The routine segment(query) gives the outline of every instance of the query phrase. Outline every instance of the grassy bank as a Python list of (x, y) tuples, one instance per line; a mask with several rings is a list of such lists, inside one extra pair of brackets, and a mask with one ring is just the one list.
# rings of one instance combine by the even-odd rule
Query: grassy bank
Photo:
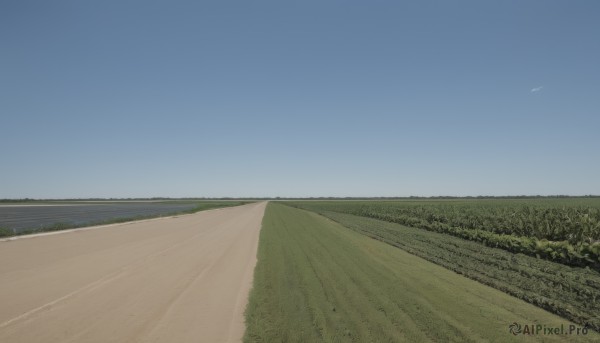
[[(367, 342), (389, 342), (454, 341), (458, 342), (515, 341), (515, 337), (509, 333), (509, 325), (514, 322), (521, 324), (570, 325), (567, 321), (497, 290), (488, 287), (406, 252), (353, 231), (317, 214), (271, 203), (268, 207), (263, 220), (254, 285), (246, 312), (247, 331), (245, 337), (245, 342), (327, 342), (344, 341)], [(562, 341), (566, 337), (534, 335), (527, 340)], [(583, 341), (598, 339), (595, 333), (590, 332), (587, 336), (567, 337)]]

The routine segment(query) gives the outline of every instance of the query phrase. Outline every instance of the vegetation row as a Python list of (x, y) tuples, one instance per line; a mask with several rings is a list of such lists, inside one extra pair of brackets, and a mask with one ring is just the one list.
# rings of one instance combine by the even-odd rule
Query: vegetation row
[[(508, 325), (514, 322), (537, 322), (559, 326), (564, 320), (502, 292), (485, 286), (407, 252), (353, 231), (320, 215), (270, 202), (264, 215), (258, 250), (258, 261), (254, 275), (254, 284), (246, 311), (245, 342), (514, 342), (514, 337), (508, 332)], [(530, 336), (529, 341), (563, 341), (564, 337)], [(598, 336), (591, 329), (589, 336), (573, 337), (577, 341), (598, 341)], [(399, 225), (350, 215), (335, 213), (337, 215), (395, 226)], [(411, 229), (428, 234), (434, 234), (423, 230)]]
[[(399, 248), (458, 273), (514, 296), (577, 323), (600, 331), (600, 314), (597, 309), (600, 298), (600, 273), (588, 268), (570, 267), (562, 264), (484, 246), (480, 243), (469, 241), (439, 233), (432, 232), (375, 219), (348, 214), (317, 209), (313, 206), (309, 206), (315, 211), (351, 229)], [(303, 208), (305, 204), (293, 204)]]
[[(465, 239), (483, 243), (488, 246), (537, 257), (573, 266), (588, 266), (600, 271), (600, 208), (583, 204), (576, 200), (559, 200), (555, 203), (546, 200), (464, 201), (412, 201), (383, 202), (365, 201), (308, 202), (302, 203), (305, 208), (326, 210), (373, 218), (436, 232), (445, 233)], [(584, 199), (595, 205), (596, 199)]]

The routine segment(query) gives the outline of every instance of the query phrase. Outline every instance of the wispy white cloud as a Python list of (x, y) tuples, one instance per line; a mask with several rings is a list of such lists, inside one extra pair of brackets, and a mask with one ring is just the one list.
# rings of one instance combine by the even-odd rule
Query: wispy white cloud
[(529, 91), (532, 93), (538, 92), (542, 90), (543, 88), (543, 86), (541, 86), (533, 88)]

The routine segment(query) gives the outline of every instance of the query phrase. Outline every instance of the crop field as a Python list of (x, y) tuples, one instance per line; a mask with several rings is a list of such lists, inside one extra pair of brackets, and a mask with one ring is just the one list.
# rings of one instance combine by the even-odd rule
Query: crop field
[[(575, 325), (567, 320), (508, 294), (504, 288), (485, 285), (485, 277), (509, 287), (527, 286), (510, 284), (505, 275), (481, 272), (480, 279), (470, 275), (494, 259), (501, 261), (511, 254), (505, 250), (488, 248), (482, 244), (447, 235), (339, 212), (323, 212), (331, 218), (309, 211), (286, 206), (287, 202), (269, 204), (264, 215), (253, 285), (246, 311), (246, 342), (420, 342), (424, 341), (451, 342), (512, 342), (524, 338), (530, 341), (598, 341), (600, 337), (590, 329), (587, 335), (532, 335), (525, 337), (515, 337), (508, 330), (513, 323), (557, 327)], [(575, 278), (583, 290), (589, 281), (594, 286), (596, 274), (589, 270), (580, 275), (566, 265), (516, 254), (516, 259), (507, 261), (527, 273), (526, 263), (555, 263), (565, 283)], [(318, 204), (314, 202), (293, 203), (316, 210)], [(422, 257), (435, 250), (441, 251), (427, 259)], [(475, 245), (488, 249), (478, 254)], [(455, 261), (463, 249), (465, 257)], [(592, 307), (587, 307), (588, 314), (592, 314)], [(538, 284), (549, 282), (540, 278)], [(472, 258), (474, 264), (465, 263)]]
[(56, 202), (7, 204), (0, 204), (0, 237), (28, 233), (57, 230), (91, 225), (118, 222), (156, 217), (181, 213), (189, 213), (207, 209), (239, 205), (245, 203), (238, 201), (174, 201), (148, 202), (123, 201), (119, 202)]
[(397, 223), (430, 231), (444, 233), (516, 253), (520, 253), (574, 266), (588, 266), (600, 271), (600, 198), (519, 199), (416, 201), (357, 201), (301, 202), (292, 204), (307, 209), (345, 213)]
[[(314, 211), (351, 229), (411, 253), (477, 281), (495, 288), (580, 324), (600, 331), (600, 313), (597, 308), (600, 298), (600, 275), (598, 271), (597, 254), (581, 254), (582, 247), (598, 253), (597, 226), (585, 227), (586, 223), (592, 222), (598, 212), (598, 199), (545, 199), (538, 200), (430, 201), (382, 202), (366, 201), (290, 202), (285, 204)], [(561, 232), (561, 221), (567, 222), (572, 231), (586, 231), (579, 242), (559, 241), (549, 241), (536, 231), (536, 223), (553, 223), (550, 231)], [(532, 246), (516, 245), (520, 248), (526, 247), (532, 250), (521, 250), (511, 246), (495, 245), (478, 237), (502, 238), (507, 242), (533, 241)], [(528, 219), (529, 231), (522, 232), (523, 236), (493, 233), (500, 231), (509, 232), (510, 221), (519, 222)], [(566, 248), (557, 259), (552, 248), (557, 246)], [(574, 256), (584, 262), (579, 266), (568, 258)], [(530, 217), (514, 219), (528, 212)], [(552, 222), (551, 215), (560, 217)], [(494, 224), (492, 217), (498, 220), (499, 224)], [(494, 236), (484, 236), (488, 231)], [(573, 213), (585, 213), (578, 217)]]

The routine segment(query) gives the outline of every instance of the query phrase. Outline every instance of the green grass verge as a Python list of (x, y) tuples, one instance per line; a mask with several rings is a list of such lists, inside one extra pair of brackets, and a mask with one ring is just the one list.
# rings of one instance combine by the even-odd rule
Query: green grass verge
[[(406, 252), (353, 231), (317, 214), (270, 202), (264, 217), (254, 278), (254, 284), (246, 311), (247, 328), (244, 340), (250, 342), (413, 342), (431, 341), (480, 342), (486, 341), (509, 342), (524, 338), (539, 341), (563, 341), (566, 336), (549, 336), (537, 335), (516, 337), (509, 333), (509, 325), (514, 322), (521, 324), (538, 324), (550, 326), (570, 325), (568, 321), (497, 290), (481, 284)], [(597, 341), (600, 337), (592, 330), (585, 336), (568, 336), (570, 340)]]
[(491, 248), (476, 242), (465, 240), (452, 236), (409, 227), (384, 221), (347, 214), (323, 211), (321, 214), (351, 229), (399, 248), (437, 264), (538, 306), (582, 325), (600, 330), (600, 314), (597, 301), (600, 300), (600, 273), (594, 270), (569, 266), (520, 254), (514, 254), (501, 249)]

